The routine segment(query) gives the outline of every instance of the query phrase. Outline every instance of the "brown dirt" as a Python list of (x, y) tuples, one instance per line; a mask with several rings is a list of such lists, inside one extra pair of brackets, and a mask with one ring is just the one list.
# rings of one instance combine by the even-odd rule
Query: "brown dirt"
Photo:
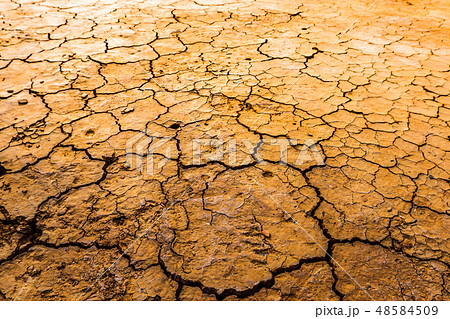
[[(371, 300), (450, 300), (450, 97), (450, 17), (447, 0), (381, 0), (364, 12), (374, 1), (194, 0), (171, 1), (8, 0), (0, 2), (0, 300)], [(127, 143), (143, 130), (153, 137), (149, 146), (160, 144), (154, 173), (134, 167), (127, 160)], [(279, 147), (266, 142), (275, 139), (313, 140), (324, 162), (295, 160), (302, 153), (300, 145), (286, 145), (287, 157), (280, 154)], [(220, 138), (228, 150), (236, 143), (235, 162), (230, 153), (216, 159), (214, 146), (204, 146), (204, 156), (194, 159), (192, 139)], [(136, 160), (147, 159), (146, 148), (137, 151)]]

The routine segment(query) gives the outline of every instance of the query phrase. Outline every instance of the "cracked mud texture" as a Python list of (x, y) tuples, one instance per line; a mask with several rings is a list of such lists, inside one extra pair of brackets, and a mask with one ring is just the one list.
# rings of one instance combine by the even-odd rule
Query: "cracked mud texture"
[[(360, 18), (373, 0), (331, 2), (322, 0), (287, 1), (211, 0), (149, 1), (41, 0), (0, 0), (0, 300), (371, 300), (450, 300), (450, 15), (447, 0), (380, 0)], [(150, 144), (132, 151), (136, 161), (149, 166), (147, 147), (157, 149), (153, 173), (128, 165), (126, 142), (144, 136), (145, 131)], [(193, 158), (193, 139), (220, 138), (226, 150), (235, 147), (237, 152), (216, 158), (214, 145), (204, 146), (201, 158)], [(297, 160), (305, 140), (313, 140), (324, 162)], [(299, 145), (285, 145), (285, 157), (271, 139), (298, 139)], [(359, 17), (351, 29), (343, 33)]]

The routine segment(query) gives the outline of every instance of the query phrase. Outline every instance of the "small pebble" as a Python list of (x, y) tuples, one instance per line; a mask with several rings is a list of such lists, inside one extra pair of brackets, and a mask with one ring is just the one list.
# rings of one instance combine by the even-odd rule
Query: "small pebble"
[(84, 99), (86, 99), (88, 96), (88, 94), (86, 93), (82, 93), (81, 97)]
[(123, 109), (121, 113), (124, 114), (129, 113), (134, 111), (134, 108), (126, 108), (124, 109)]
[(19, 101), (18, 99), (18, 103), (21, 105), (24, 105), (28, 103), (28, 100), (24, 99), (20, 99)]

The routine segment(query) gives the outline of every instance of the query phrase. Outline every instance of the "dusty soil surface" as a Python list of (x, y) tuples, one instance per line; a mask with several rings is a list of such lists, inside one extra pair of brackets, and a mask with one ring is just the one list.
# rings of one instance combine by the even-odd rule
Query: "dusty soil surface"
[[(182, 0), (178, 1), (0, 0), (0, 300), (435, 300), (450, 299), (450, 127), (450, 21), (447, 0), (351, 0), (345, 1), (311, 0), (295, 1), (273, 0)], [(219, 138), (228, 149), (237, 148), (216, 159), (214, 145), (205, 146), (201, 158), (193, 158), (194, 139)], [(137, 137), (151, 139), (131, 152), (127, 145)], [(272, 145), (273, 140), (299, 140), (299, 145)], [(148, 161), (152, 144), (157, 151), (153, 162)], [(298, 155), (308, 153), (310, 159), (298, 162)], [(302, 149), (303, 140), (316, 142)]]

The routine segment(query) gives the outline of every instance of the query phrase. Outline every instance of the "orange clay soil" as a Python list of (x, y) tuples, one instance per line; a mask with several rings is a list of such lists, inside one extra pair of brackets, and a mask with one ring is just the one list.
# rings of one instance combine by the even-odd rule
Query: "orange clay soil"
[[(246, 0), (115, 1), (73, 0), (3, 0), (0, 9), (0, 300), (372, 300), (450, 300), (450, 138), (450, 14), (447, 0), (379, 0), (366, 12), (373, 0), (250, 1)], [(193, 158), (193, 139), (220, 138), (227, 150), (235, 144), (236, 152), (214, 159), (215, 145), (204, 146), (201, 158)], [(286, 158), (270, 140), (315, 141), (315, 154), (305, 161), (297, 161), (302, 145), (285, 145)], [(126, 155), (149, 165), (147, 147), (159, 143), (153, 172), (130, 164)], [(152, 139), (131, 155), (126, 144), (144, 130)]]

